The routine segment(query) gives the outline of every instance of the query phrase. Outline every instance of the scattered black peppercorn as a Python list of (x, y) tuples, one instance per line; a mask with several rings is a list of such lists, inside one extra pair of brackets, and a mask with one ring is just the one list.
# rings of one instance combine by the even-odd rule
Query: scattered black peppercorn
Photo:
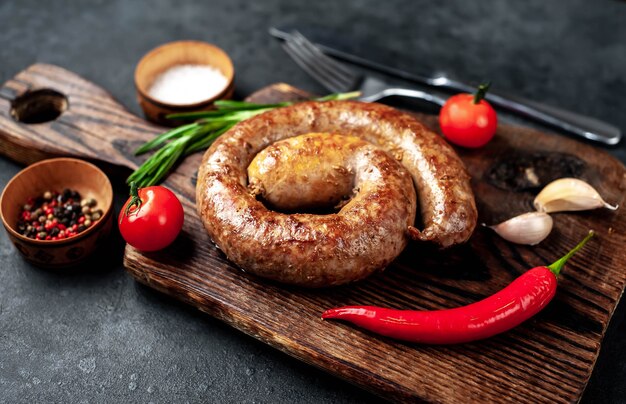
[(95, 210), (97, 203), (93, 198), (83, 199), (76, 190), (64, 189), (62, 193), (47, 191), (41, 195), (29, 199), (23, 206), (18, 219), (17, 228), (19, 233), (27, 237), (39, 240), (56, 240), (63, 239), (77, 235), (93, 225), (93, 223), (102, 217), (102, 210)]

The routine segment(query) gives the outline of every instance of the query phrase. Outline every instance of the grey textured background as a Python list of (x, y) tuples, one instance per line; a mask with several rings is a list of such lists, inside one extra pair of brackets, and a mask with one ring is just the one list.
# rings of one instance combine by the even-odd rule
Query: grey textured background
[[(232, 56), (237, 72), (237, 95), (242, 96), (269, 83), (284, 81), (317, 92), (324, 92), (288, 59), (276, 41), (266, 33), (270, 25), (316, 26), (316, 34), (335, 38), (337, 45), (403, 68), (438, 68), (471, 82), (489, 78), (495, 88), (585, 113), (626, 128), (626, 3), (615, 1), (591, 2), (580, 0), (564, 2), (537, 0), (520, 2), (486, 1), (306, 1), (158, 1), (146, 2), (117, 0), (83, 2), (5, 1), (0, 3), (0, 83), (36, 61), (61, 65), (103, 86), (134, 113), (141, 112), (135, 102), (132, 77), (135, 64), (144, 53), (156, 45), (176, 39), (200, 39), (218, 44)], [(217, 321), (135, 283), (124, 271), (121, 262), (122, 242), (114, 236), (106, 253), (71, 273), (56, 274), (36, 269), (21, 261), (3, 232), (0, 236), (0, 402), (339, 402), (373, 402), (379, 400), (366, 392), (290, 358)], [(612, 320), (599, 360), (582, 402), (626, 403), (626, 335), (625, 308), (623, 303)], [(0, 184), (4, 185), (21, 167), (0, 157)], [(626, 148), (623, 144), (609, 151), (626, 162)], [(125, 191), (118, 183), (116, 205), (120, 208)]]

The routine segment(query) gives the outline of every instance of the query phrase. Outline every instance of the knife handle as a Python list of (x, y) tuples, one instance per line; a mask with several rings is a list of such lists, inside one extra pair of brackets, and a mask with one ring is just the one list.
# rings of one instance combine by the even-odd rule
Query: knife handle
[[(514, 110), (520, 114), (525, 115), (538, 121), (543, 122), (587, 139), (603, 143), (609, 145), (616, 145), (621, 139), (622, 134), (620, 129), (607, 123), (594, 118), (582, 115), (556, 107), (524, 99), (523, 98), (509, 95), (504, 96), (495, 94), (496, 98), (500, 98), (496, 104), (508, 109)], [(503, 100), (508, 105), (503, 105), (500, 101)]]
[[(599, 142), (608, 145), (616, 145), (621, 140), (622, 134), (619, 128), (603, 121), (559, 108), (540, 103), (515, 96), (488, 92), (485, 98), (495, 106), (505, 109), (518, 115), (523, 116), (595, 142)], [(464, 83), (452, 80), (444, 76), (440, 76), (434, 80), (430, 84), (437, 87), (453, 90), (473, 93), (475, 88)]]
[[(608, 145), (616, 145), (621, 139), (621, 130), (614, 126), (593, 118), (582, 115), (555, 107), (524, 99), (520, 97), (499, 94), (491, 92), (484, 97), (495, 106), (505, 109), (514, 113), (557, 128), (581, 137)], [(439, 97), (424, 92), (398, 88), (391, 88), (382, 93), (377, 97), (395, 95), (423, 99), (443, 107), (445, 100)], [(473, 92), (473, 87), (463, 85), (462, 91)]]

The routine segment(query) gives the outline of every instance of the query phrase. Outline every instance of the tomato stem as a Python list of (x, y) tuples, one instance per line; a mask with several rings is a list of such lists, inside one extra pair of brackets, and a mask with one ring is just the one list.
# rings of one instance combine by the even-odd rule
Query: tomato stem
[(587, 243), (587, 241), (593, 237), (595, 233), (591, 229), (587, 236), (564, 256), (547, 267), (555, 276), (558, 276), (563, 267), (568, 260), (579, 250)]
[(473, 99), (474, 104), (478, 104), (481, 100), (483, 100), (491, 84), (490, 82), (486, 82), (479, 85), (477, 90), (474, 96), (474, 101)]
[(139, 196), (138, 193), (138, 187), (136, 183), (137, 182), (132, 181), (130, 184), (130, 193), (131, 199), (127, 206), (125, 211), (125, 215), (128, 216), (131, 212), (131, 208), (136, 207), (134, 211), (138, 210), (143, 202)]

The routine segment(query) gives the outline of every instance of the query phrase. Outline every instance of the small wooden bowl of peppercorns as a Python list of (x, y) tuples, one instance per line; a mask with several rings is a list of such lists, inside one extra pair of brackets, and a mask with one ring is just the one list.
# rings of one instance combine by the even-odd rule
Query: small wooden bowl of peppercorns
[(84, 261), (110, 232), (112, 225), (113, 211), (112, 213), (113, 195), (111, 183), (103, 172), (92, 164), (82, 160), (70, 158), (58, 158), (41, 161), (25, 168), (9, 181), (0, 198), (0, 216), (10, 239), (25, 259), (38, 266), (48, 268), (59, 268), (71, 266)]

